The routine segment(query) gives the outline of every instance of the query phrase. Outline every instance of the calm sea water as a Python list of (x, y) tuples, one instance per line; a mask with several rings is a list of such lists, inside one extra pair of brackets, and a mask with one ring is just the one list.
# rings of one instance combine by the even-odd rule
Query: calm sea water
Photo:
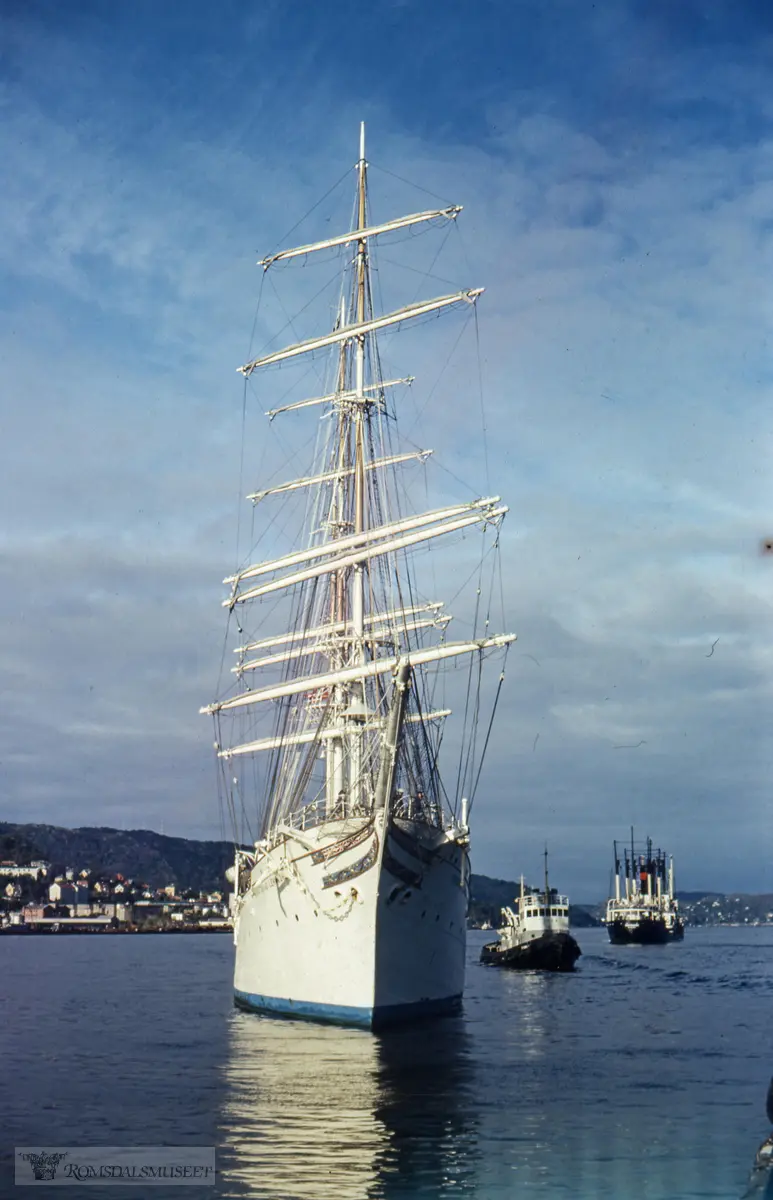
[[(226, 936), (0, 938), (0, 1197), (23, 1194), (13, 1184), (14, 1145), (217, 1145), (218, 1189), (148, 1187), (151, 1200), (201, 1195), (277, 1200), (453, 1197), (681, 1200), (693, 1197), (741, 1200), (757, 1146), (768, 1132), (763, 1102), (773, 1067), (773, 929), (688, 930), (683, 946), (612, 948), (603, 930), (577, 931), (584, 954), (574, 976), (507, 973), (476, 964), (484, 934), (471, 933), (464, 1016), (381, 1036), (236, 1013), (231, 1002), (232, 946)], [(134, 1194), (108, 1186), (81, 1190), (92, 1197)]]

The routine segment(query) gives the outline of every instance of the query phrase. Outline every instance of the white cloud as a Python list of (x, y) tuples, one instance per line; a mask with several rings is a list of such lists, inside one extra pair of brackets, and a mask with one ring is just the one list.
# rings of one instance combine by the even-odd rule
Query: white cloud
[[(755, 849), (766, 817), (771, 562), (758, 556), (759, 539), (771, 531), (769, 318), (771, 143), (620, 136), (619, 126), (583, 130), (564, 116), (529, 110), (529, 95), (490, 111), (488, 144), (423, 139), (384, 116), (371, 135), (375, 213), (414, 208), (416, 196), (375, 164), (465, 203), (461, 226), (432, 270), (445, 279), (488, 286), (480, 310), (490, 480), (513, 506), (503, 539), (508, 613), (519, 635), (484, 790), (477, 805), (476, 868), (508, 875), (527, 868), (548, 835), (557, 861), (589, 898), (604, 891), (609, 844), (633, 821), (677, 848), (695, 886), (714, 883), (729, 847), (755, 878), (734, 877), (735, 887), (770, 884)], [(194, 137), (170, 118), (149, 133), (144, 154), (119, 137), (121, 113), (97, 112), (77, 126), (45, 109), (30, 86), (5, 93), (7, 187), (0, 201), (0, 260), (10, 285), (1, 340), (11, 456), (0, 493), (6, 513), (2, 661), (12, 686), (4, 721), (4, 789), (14, 816), (85, 822), (129, 810), (151, 825), (217, 832), (208, 734), (196, 710), (211, 694), (219, 651), (219, 580), (232, 567), (241, 398), (234, 368), (244, 360), (260, 277), (253, 260), (307, 209), (352, 159), (357, 114), (345, 96), (326, 136), (300, 156), (237, 132), (220, 140)], [(388, 370), (417, 372), (415, 395), (405, 401), (411, 435), (478, 491), (489, 490), (480, 446), (475, 335), (452, 321), (384, 342)], [(262, 469), (288, 473), (299, 444), (289, 425), (261, 426), (258, 414), (284, 381), (274, 374), (249, 401), (249, 430), (257, 436), (245, 470), (251, 488)], [(419, 238), (381, 251), (384, 299), (443, 290), (446, 284), (391, 270), (395, 261), (429, 270), (438, 242)], [(349, 203), (333, 196), (302, 231), (324, 232)], [(429, 466), (428, 497), (459, 495), (457, 480)], [(288, 273), (283, 293), (293, 312), (313, 273)], [(285, 323), (264, 308), (258, 326), (257, 347)], [(450, 352), (452, 365), (422, 408)]]

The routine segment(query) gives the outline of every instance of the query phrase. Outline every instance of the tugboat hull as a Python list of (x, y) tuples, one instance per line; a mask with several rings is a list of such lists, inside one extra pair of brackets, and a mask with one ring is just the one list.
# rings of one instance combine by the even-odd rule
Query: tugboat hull
[(680, 921), (676, 921), (670, 928), (661, 920), (653, 918), (643, 917), (635, 924), (627, 923), (621, 920), (614, 920), (607, 925), (610, 941), (613, 945), (636, 944), (663, 944), (684, 939), (684, 924)]
[(566, 933), (554, 933), (535, 938), (518, 946), (504, 947), (498, 942), (487, 944), (482, 948), (480, 961), (483, 965), (506, 967), (511, 969), (540, 970), (562, 972), (572, 971), (581, 953), (580, 947), (572, 936)]

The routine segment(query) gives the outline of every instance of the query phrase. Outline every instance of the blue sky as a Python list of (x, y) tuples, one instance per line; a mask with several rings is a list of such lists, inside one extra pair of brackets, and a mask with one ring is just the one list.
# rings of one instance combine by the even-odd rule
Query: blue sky
[[(0, 662), (3, 678), (0, 812), (6, 819), (153, 827), (200, 837), (219, 834), (208, 728), (196, 711), (212, 694), (221, 644), (220, 580), (233, 566), (241, 391), (234, 367), (246, 358), (259, 283), (255, 262), (349, 168), (355, 156), (358, 120), (367, 120), (374, 212), (411, 211), (425, 202), (395, 175), (466, 206), (448, 272), (462, 284), (487, 286), (480, 310), (491, 480), (511, 505), (504, 545), (510, 622), (518, 632), (486, 792), (476, 805), (474, 869), (505, 876), (534, 870), (547, 837), (558, 882), (583, 900), (604, 894), (613, 840), (633, 822), (676, 853), (680, 886), (773, 891), (770, 734), (773, 564), (758, 547), (773, 531), (769, 330), (773, 185), (773, 109), (768, 80), (773, 18), (756, 3), (491, 0), (484, 3), (275, 4), (17, 3), (3, 6), (0, 93), (5, 184), (0, 199), (0, 351), (3, 367), (2, 565)], [(472, 345), (464, 342), (440, 411), (432, 398), (416, 431), (446, 467), (485, 491), (484, 460), (470, 450), (464, 389), (472, 377)], [(438, 369), (407, 339), (393, 361), (429, 393)], [(340, 189), (302, 230), (323, 235), (340, 213)]]

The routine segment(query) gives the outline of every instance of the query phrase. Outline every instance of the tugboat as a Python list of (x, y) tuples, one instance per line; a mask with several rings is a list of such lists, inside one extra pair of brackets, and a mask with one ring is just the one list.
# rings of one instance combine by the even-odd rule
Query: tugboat
[(622, 863), (618, 853), (618, 844), (614, 842), (615, 870), (614, 896), (607, 901), (606, 922), (611, 944), (661, 944), (684, 938), (684, 922), (678, 911), (678, 902), (674, 897), (674, 876), (673, 859), (660, 850), (653, 851), (651, 838), (646, 839), (646, 852), (637, 854), (631, 829), (630, 853), (628, 847), (624, 847)]
[(521, 969), (571, 972), (581, 953), (580, 947), (569, 931), (569, 900), (549, 887), (546, 849), (545, 854), (545, 891), (525, 886), (521, 876), (520, 895), (515, 901), (516, 909), (506, 907), (501, 910), (503, 925), (499, 932), (499, 941), (487, 944), (482, 948), (480, 962), (485, 965)]

